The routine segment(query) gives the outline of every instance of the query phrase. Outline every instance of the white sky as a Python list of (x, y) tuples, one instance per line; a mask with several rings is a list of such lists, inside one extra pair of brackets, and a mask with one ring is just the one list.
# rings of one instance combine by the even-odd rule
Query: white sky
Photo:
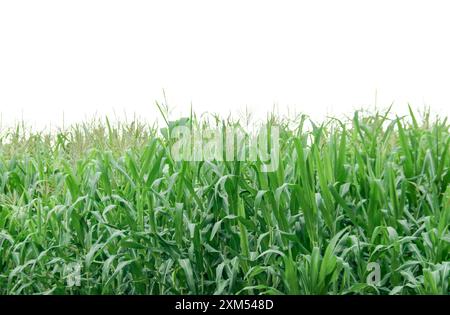
[(263, 115), (277, 104), (280, 112), (285, 113), (287, 108), (319, 117), (327, 114), (344, 114), (356, 107), (373, 106), (377, 90), (377, 103), (384, 107), (395, 101), (396, 111), (404, 112), (409, 101), (414, 107), (431, 106), (435, 111), (446, 115), (450, 114), (450, 1), (387, 1), (383, 0), (369, 1), (290, 1), (238, 0), (140, 1), (132, 0), (120, 1), (108, 0), (46, 1), (0, 0), (0, 109), (3, 125), (22, 119), (38, 126), (61, 124), (63, 115), (66, 123), (79, 121), (94, 114), (137, 114), (150, 121), (158, 115), (153, 101), (163, 99), (164, 88), (175, 116), (188, 112), (191, 104), (198, 113), (208, 111), (222, 114), (243, 112), (246, 106), (257, 115)]

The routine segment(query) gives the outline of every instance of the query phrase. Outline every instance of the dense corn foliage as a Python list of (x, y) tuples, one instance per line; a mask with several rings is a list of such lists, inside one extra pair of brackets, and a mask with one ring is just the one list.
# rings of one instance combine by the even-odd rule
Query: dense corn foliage
[[(275, 172), (260, 172), (260, 161), (174, 161), (171, 157), (167, 135), (175, 122), (169, 122), (164, 130), (141, 123), (111, 124), (106, 120), (71, 127), (53, 134), (26, 131), (22, 127), (2, 130), (0, 149), (0, 294), (448, 294), (450, 271), (450, 187), (449, 125), (446, 119), (433, 118), (426, 114), (399, 118), (388, 113), (364, 114), (357, 112), (345, 120), (328, 119), (321, 124), (313, 123), (303, 116), (290, 119), (270, 118), (269, 124), (280, 127), (280, 165)], [(70, 284), (67, 266), (78, 266), (80, 283)], [(378, 264), (381, 278), (377, 283), (369, 282), (372, 263)], [(188, 124), (208, 124), (192, 117), (181, 121)], [(210, 124), (236, 124), (236, 122), (213, 120)]]

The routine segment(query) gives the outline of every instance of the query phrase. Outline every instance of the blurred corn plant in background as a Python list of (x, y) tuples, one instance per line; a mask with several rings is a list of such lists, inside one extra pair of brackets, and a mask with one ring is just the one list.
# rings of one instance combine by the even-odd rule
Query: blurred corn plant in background
[[(180, 125), (201, 129), (213, 126), (237, 126), (240, 121), (191, 117), (167, 122), (163, 129), (136, 121), (111, 124), (107, 119), (76, 125), (53, 134), (28, 130), (22, 126), (1, 130), (0, 145), (0, 294), (448, 294), (450, 271), (450, 151), (449, 123), (447, 119), (433, 118), (427, 111), (417, 119), (411, 110), (409, 117), (397, 117), (387, 112), (371, 114), (355, 112), (353, 117), (344, 120), (330, 119), (318, 124), (303, 116), (292, 118), (269, 117), (266, 125), (279, 128), (279, 163), (276, 170), (268, 172), (261, 171), (262, 161), (228, 160), (176, 161), (171, 156), (171, 129)], [(379, 266), (380, 279), (375, 283), (368, 280), (373, 262)]]

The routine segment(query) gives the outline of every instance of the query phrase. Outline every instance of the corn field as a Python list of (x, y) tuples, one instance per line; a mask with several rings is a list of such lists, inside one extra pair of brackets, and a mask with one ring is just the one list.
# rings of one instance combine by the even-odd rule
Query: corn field
[(177, 161), (172, 158), (170, 131), (177, 123), (192, 127), (239, 125), (240, 121), (224, 120), (215, 117), (207, 121), (194, 116), (159, 126), (134, 121), (127, 123), (111, 123), (106, 119), (71, 126), (53, 133), (33, 131), (21, 126), (1, 130), (0, 142), (0, 294), (335, 294), (449, 294), (450, 262), (450, 147), (449, 124), (446, 118), (433, 117), (429, 112), (398, 117), (388, 111), (375, 113), (354, 112), (354, 116), (340, 120), (331, 118), (312, 123), (305, 115), (292, 118), (268, 117), (268, 125), (279, 127), (279, 165), (275, 171), (261, 172), (262, 161)]

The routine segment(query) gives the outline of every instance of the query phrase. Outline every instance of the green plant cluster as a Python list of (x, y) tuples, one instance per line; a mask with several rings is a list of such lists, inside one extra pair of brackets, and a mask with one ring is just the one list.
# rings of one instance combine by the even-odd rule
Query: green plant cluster
[[(139, 122), (109, 124), (108, 120), (76, 125), (56, 133), (31, 132), (21, 127), (1, 131), (0, 148), (0, 294), (448, 294), (450, 271), (450, 152), (449, 124), (446, 119), (432, 118), (428, 112), (416, 119), (412, 111), (408, 117), (396, 117), (388, 112), (371, 114), (355, 112), (354, 116), (344, 120), (328, 119), (320, 124), (313, 123), (304, 116), (290, 119), (269, 118), (269, 125), (279, 127), (280, 163), (276, 172), (261, 172), (262, 161), (173, 161), (170, 152), (170, 121), (164, 130)], [(375, 283), (371, 282), (371, 262), (379, 266), (380, 280)], [(70, 267), (75, 265), (79, 272), (79, 283), (70, 284)], [(214, 119), (208, 124), (231, 125), (239, 122)], [(208, 125), (193, 116), (182, 124)]]

